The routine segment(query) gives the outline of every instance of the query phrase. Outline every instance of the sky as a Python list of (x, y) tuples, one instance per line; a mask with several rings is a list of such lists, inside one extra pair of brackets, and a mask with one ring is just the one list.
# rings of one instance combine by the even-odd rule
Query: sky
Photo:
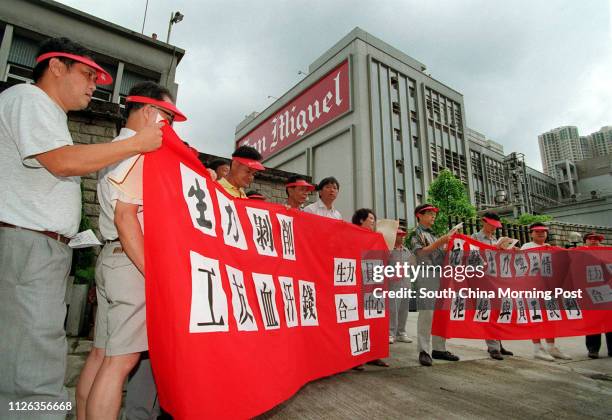
[[(542, 170), (536, 136), (553, 128), (565, 125), (577, 125), (580, 135), (589, 134), (612, 122), (612, 4), (606, 0), (577, 1), (573, 0), (404, 0), (400, 1), (318, 0), (203, 0), (149, 0), (144, 34), (156, 33), (165, 41), (171, 12), (180, 11), (186, 17), (172, 28), (170, 43), (186, 50), (186, 54), (178, 66), (176, 80), (179, 85), (177, 105), (190, 118), (187, 123), (175, 125), (179, 135), (201, 151), (228, 157), (233, 149), (235, 128), (250, 112), (263, 110), (288, 90), (301, 80), (300, 70), (306, 72), (309, 65), (355, 27), (359, 27), (425, 64), (432, 77), (463, 94), (467, 126), (502, 144), (506, 152), (524, 152), (528, 165)], [(146, 0), (61, 0), (65, 4), (137, 32), (142, 30)]]

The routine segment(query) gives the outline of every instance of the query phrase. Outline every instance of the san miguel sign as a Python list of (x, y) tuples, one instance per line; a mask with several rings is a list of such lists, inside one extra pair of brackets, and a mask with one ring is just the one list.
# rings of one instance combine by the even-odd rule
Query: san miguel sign
[(349, 64), (347, 59), (316, 82), (285, 106), (236, 142), (236, 147), (247, 145), (256, 148), (262, 155), (266, 159), (289, 146), (338, 117), (349, 111), (350, 102)]

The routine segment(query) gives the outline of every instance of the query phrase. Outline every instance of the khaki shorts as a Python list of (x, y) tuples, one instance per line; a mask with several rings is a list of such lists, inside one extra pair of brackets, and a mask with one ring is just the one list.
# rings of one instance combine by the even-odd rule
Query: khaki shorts
[(105, 245), (98, 258), (96, 266), (96, 282), (98, 307), (96, 319), (94, 347), (105, 349), (106, 355), (110, 356), (141, 352), (148, 350), (146, 325), (145, 288), (144, 278), (125, 253), (118, 241)]

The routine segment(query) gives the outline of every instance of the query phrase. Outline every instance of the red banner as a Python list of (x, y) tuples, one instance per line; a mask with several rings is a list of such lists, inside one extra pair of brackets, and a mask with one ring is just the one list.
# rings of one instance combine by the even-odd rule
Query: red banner
[(220, 186), (209, 178), (206, 170), (169, 127), (165, 127), (163, 147), (147, 155), (144, 164), (144, 180), (147, 325), (151, 359), (162, 407), (178, 419), (225, 418), (249, 418), (264, 412), (290, 397), (306, 383), (388, 355), (388, 321), (385, 315), (384, 300), (376, 300), (362, 285), (361, 250), (386, 248), (382, 236), (344, 222), (320, 217), (257, 200), (232, 199)]
[[(484, 244), (464, 235), (456, 234), (450, 239), (447, 256), (447, 267), (455, 268), (453, 277), (442, 278), (439, 293), (445, 295), (437, 301), (432, 330), (432, 334), (445, 337), (515, 340), (577, 336), (612, 331), (612, 247), (582, 247), (571, 249), (552, 247), (540, 247), (522, 251), (516, 250), (503, 250)], [(482, 276), (466, 276), (458, 274), (460, 266), (469, 267), (482, 266)]]
[(280, 110), (271, 116), (246, 135), (236, 141), (236, 146), (248, 145), (257, 149), (265, 159), (273, 155), (347, 112), (350, 108), (350, 96), (349, 67), (348, 60), (346, 60), (324, 76)]

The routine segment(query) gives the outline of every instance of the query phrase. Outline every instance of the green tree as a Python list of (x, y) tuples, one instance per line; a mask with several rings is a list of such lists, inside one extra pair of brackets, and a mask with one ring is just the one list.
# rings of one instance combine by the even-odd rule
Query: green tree
[(473, 218), (476, 214), (476, 209), (471, 203), (466, 189), (462, 182), (448, 170), (444, 169), (429, 187), (427, 202), (439, 208), (440, 209), (433, 227), (434, 232), (440, 235), (448, 232), (449, 216), (468, 218)]
[(525, 214), (521, 214), (519, 218), (515, 220), (512, 220), (512, 222), (521, 225), (529, 225), (537, 222), (544, 223), (553, 220), (553, 217), (545, 214), (539, 215), (535, 215), (527, 213), (523, 213)]

